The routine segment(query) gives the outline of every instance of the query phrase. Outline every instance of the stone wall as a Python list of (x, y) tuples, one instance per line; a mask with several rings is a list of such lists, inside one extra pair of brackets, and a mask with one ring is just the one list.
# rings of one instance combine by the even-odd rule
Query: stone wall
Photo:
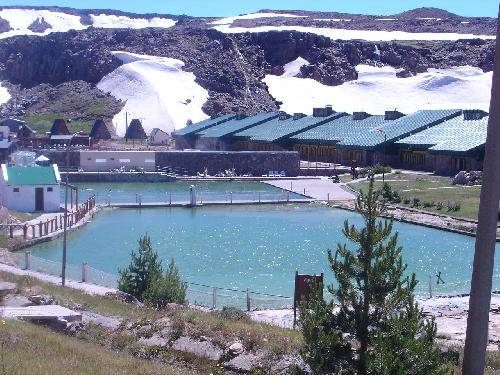
[(287, 176), (294, 176), (298, 175), (299, 169), (299, 154), (296, 152), (257, 152), (245, 151), (241, 152), (223, 151), (168, 151), (164, 152), (156, 152), (156, 163), (157, 167), (174, 167), (186, 169), (192, 176), (207, 169), (209, 174), (213, 175), (221, 171), (234, 168), (237, 174), (250, 174), (257, 176), (264, 174), (270, 171), (284, 171)]

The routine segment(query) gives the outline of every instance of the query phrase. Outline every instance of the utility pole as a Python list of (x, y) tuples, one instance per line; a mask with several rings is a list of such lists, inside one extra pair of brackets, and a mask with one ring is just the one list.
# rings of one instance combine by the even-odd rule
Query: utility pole
[(68, 195), (69, 173), (69, 153), (71, 145), (73, 138), (77, 133), (76, 133), (71, 136), (68, 145), (66, 149), (66, 170), (65, 193), (65, 200), (64, 213), (63, 236), (63, 243), (62, 266), (62, 271), (61, 275), (62, 279), (62, 286), (65, 286), (66, 278), (67, 249), (67, 233), (68, 211)]
[(484, 374), (486, 349), (488, 341), (488, 329), (494, 261), (500, 192), (500, 41), (500, 26), (497, 22), (497, 30), (495, 60), (492, 83), (492, 88), (483, 173), (482, 185), (480, 198), (479, 215), (470, 294), (469, 307), (462, 374), (467, 375)]

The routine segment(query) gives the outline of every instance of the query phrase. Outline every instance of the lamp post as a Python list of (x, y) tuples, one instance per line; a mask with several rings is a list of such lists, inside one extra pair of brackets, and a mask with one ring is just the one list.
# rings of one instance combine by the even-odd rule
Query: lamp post
[[(385, 162), (386, 146), (387, 140), (387, 136), (386, 132), (382, 129), (380, 128), (376, 128), (375, 131), (384, 135), (383, 154), (383, 162)], [(383, 183), (385, 183), (385, 167), (383, 163), (382, 166), (382, 170), (383, 174), (382, 179), (383, 177)]]
[(70, 137), (66, 151), (66, 170), (65, 193), (65, 200), (64, 213), (63, 236), (63, 244), (62, 267), (62, 271), (61, 275), (62, 279), (62, 286), (65, 286), (66, 278), (66, 273), (67, 251), (67, 230), (68, 212), (67, 214), (68, 208), (68, 194), (69, 172), (69, 153), (72, 141), (77, 132)]

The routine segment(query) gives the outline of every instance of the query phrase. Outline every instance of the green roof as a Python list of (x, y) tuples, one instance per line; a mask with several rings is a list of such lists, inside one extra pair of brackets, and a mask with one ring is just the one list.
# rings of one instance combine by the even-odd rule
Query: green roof
[(55, 175), (53, 167), (6, 167), (7, 171), (7, 183), (12, 186), (27, 185), (59, 185)]
[(356, 120), (351, 116), (344, 116), (294, 136), (291, 138), (297, 141), (304, 142), (329, 142), (337, 144), (339, 148), (373, 148), (386, 142), (394, 142), (400, 138), (434, 125), (453, 117), (457, 116), (462, 112), (459, 110), (424, 110), (393, 120), (386, 120), (384, 115), (380, 115), (370, 116), (360, 120)]
[(467, 120), (462, 116), (458, 116), (405, 138), (397, 142), (409, 148), (424, 149), (428, 149), (434, 152), (468, 152), (484, 145), (486, 141), (488, 116), (479, 119)]
[(268, 113), (263, 113), (241, 119), (233, 119), (213, 127), (207, 129), (198, 133), (203, 138), (218, 138), (231, 135), (238, 132), (243, 130), (263, 123), (274, 119), (279, 116), (279, 112), (272, 112)]
[(191, 125), (187, 125), (187, 126), (172, 133), (173, 136), (182, 136), (191, 135), (198, 132), (219, 124), (232, 119), (237, 116), (234, 114), (226, 114), (213, 118), (207, 119)]
[(236, 137), (243, 137), (252, 141), (263, 142), (274, 142), (284, 138), (292, 136), (303, 131), (340, 117), (347, 115), (344, 113), (336, 113), (326, 117), (321, 117), (307, 116), (295, 119), (293, 117), (283, 120), (276, 118), (272, 120), (237, 133), (233, 135)]

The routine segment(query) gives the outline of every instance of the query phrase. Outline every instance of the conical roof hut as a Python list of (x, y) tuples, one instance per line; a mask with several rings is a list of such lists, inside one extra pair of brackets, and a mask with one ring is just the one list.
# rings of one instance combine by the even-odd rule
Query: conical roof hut
[(70, 134), (65, 120), (63, 119), (55, 119), (51, 128), (50, 133), (52, 135), (68, 135)]
[(127, 129), (125, 136), (126, 139), (136, 139), (138, 140), (147, 139), (147, 136), (142, 126), (141, 120), (137, 119), (133, 119)]
[(96, 119), (96, 120), (93, 126), (89, 135), (91, 138), (99, 140), (107, 140), (111, 139), (111, 135), (103, 119)]

